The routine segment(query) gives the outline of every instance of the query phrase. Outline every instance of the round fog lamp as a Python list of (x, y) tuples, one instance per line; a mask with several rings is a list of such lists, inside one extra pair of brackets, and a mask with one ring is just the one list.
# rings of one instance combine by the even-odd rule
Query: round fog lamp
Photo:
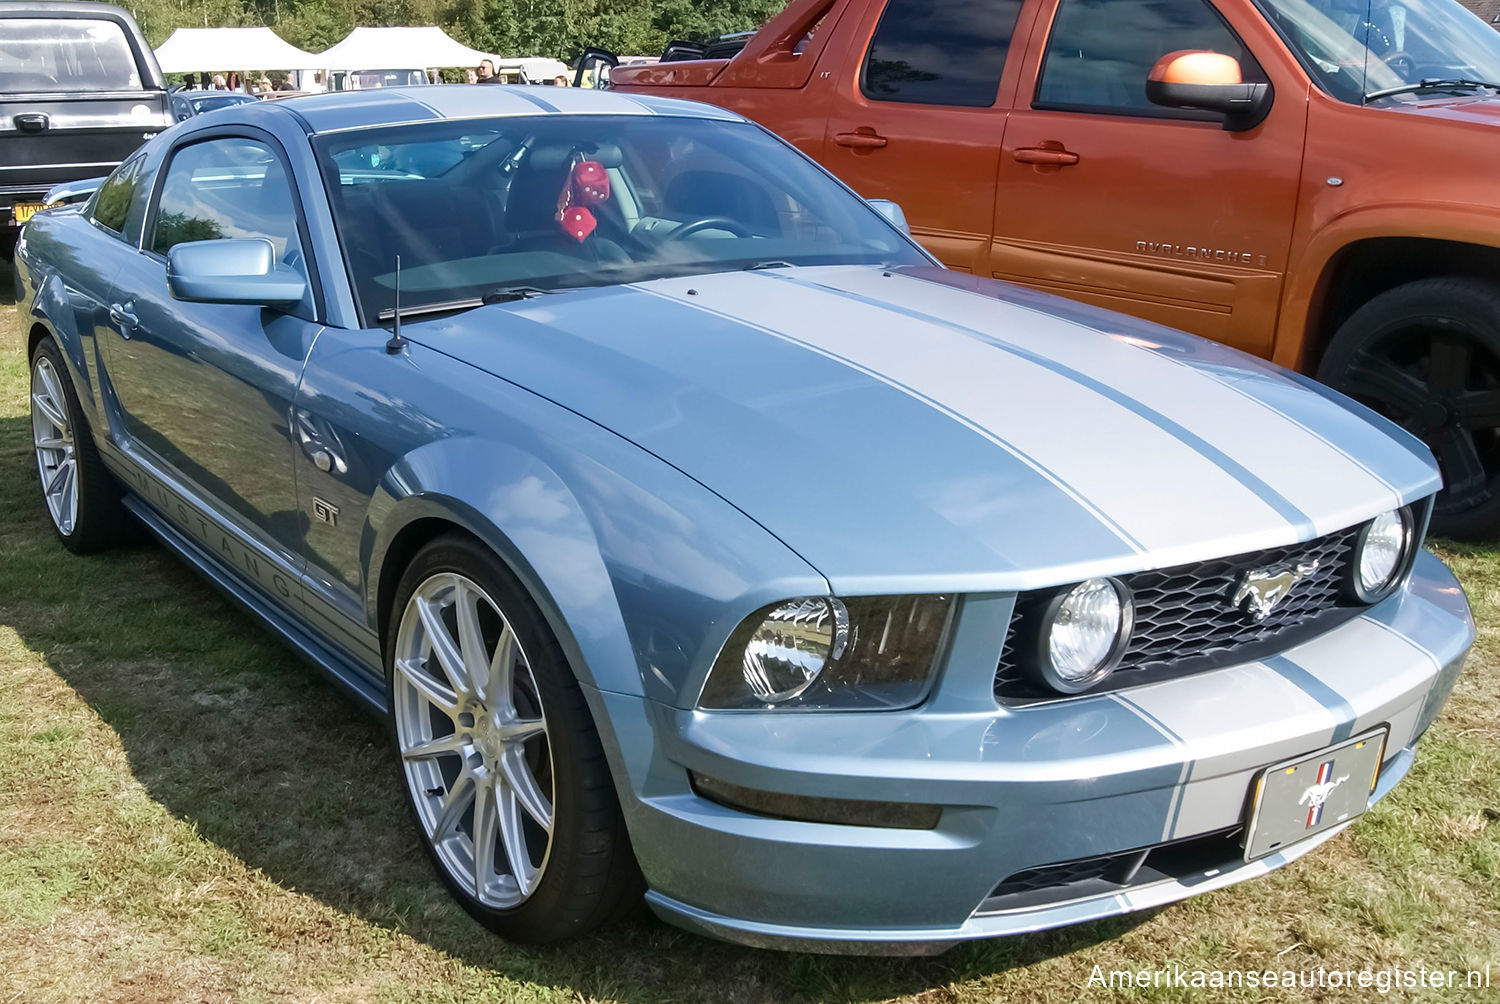
[(1124, 584), (1112, 579), (1092, 578), (1055, 597), (1049, 606), (1042, 627), (1039, 668), (1046, 685), (1064, 693), (1078, 693), (1099, 683), (1113, 670), (1124, 650), (1133, 620), (1133, 604)]
[(1359, 537), (1354, 579), (1355, 592), (1359, 599), (1370, 602), (1381, 598), (1395, 582), (1404, 564), (1410, 536), (1408, 509), (1385, 512), (1371, 520)]
[(756, 629), (745, 648), (742, 663), (742, 672), (747, 688), (760, 700), (773, 704), (792, 699), (802, 693), (812, 684), (831, 661), (841, 656), (848, 643), (849, 615), (845, 605), (836, 598), (820, 597), (789, 601), (773, 609)]

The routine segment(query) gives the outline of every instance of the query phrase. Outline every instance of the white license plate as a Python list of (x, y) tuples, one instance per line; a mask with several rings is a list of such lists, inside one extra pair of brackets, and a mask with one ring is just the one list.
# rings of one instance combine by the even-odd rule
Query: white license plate
[(1256, 778), (1245, 840), (1245, 860), (1253, 860), (1352, 819), (1365, 811), (1377, 781), (1389, 728), (1381, 727), (1331, 746), (1319, 752), (1265, 768)]

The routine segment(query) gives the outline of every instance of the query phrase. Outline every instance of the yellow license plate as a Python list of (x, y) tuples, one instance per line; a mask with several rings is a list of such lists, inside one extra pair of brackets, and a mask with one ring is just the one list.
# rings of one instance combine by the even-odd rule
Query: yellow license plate
[(40, 202), (23, 202), (13, 204), (12, 211), (13, 223), (18, 226), (25, 223), (37, 212), (53, 206)]

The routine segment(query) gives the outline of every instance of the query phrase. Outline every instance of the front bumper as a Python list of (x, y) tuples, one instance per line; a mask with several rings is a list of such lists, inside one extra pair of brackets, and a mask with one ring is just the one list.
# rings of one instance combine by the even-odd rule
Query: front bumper
[[(1229, 832), (1243, 823), (1252, 778), (1266, 765), (1310, 753), (1374, 726), (1389, 725), (1385, 764), (1371, 803), (1384, 796), (1411, 767), (1413, 746), (1445, 702), (1473, 639), (1472, 618), (1458, 582), (1440, 561), (1424, 552), (1406, 589), (1363, 614), (1274, 658), (1117, 692), (1021, 708), (998, 709), (990, 690), (1009, 609), (1008, 598), (970, 598), (963, 608), (940, 684), (923, 708), (892, 714), (688, 712), (622, 695), (599, 693), (609, 725), (603, 730), (626, 769), (625, 811), (653, 910), (673, 923), (716, 937), (759, 946), (830, 952), (931, 953), (961, 940), (1032, 931), (1148, 908), (1255, 877), (1302, 855), (1343, 829), (1328, 830), (1249, 864), (1236, 851), (1188, 872), (1102, 892), (1096, 884), (1040, 904), (1022, 896), (1016, 909), (992, 894), (1003, 879), (1032, 869)], [(937, 805), (943, 810), (936, 829), (911, 830), (801, 822), (737, 812), (692, 793), (688, 770), (746, 788), (798, 796)]]

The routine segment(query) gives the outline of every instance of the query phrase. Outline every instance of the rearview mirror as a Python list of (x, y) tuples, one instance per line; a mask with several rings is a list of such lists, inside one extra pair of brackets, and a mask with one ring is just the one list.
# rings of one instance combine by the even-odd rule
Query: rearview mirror
[(1262, 122), (1271, 107), (1272, 93), (1269, 83), (1243, 83), (1240, 63), (1233, 57), (1212, 51), (1180, 50), (1163, 56), (1151, 69), (1145, 86), (1147, 98), (1153, 103), (1167, 107), (1210, 111), (1224, 114), (1224, 129), (1232, 131), (1249, 130)]
[(910, 236), (910, 229), (907, 219), (901, 206), (895, 202), (887, 199), (871, 199), (867, 202), (877, 212), (904, 233)]
[(300, 303), (306, 292), (306, 280), (291, 269), (277, 263), (275, 249), (271, 241), (263, 238), (209, 240), (181, 243), (168, 250), (167, 281), (171, 297), (183, 301), (283, 307)]

